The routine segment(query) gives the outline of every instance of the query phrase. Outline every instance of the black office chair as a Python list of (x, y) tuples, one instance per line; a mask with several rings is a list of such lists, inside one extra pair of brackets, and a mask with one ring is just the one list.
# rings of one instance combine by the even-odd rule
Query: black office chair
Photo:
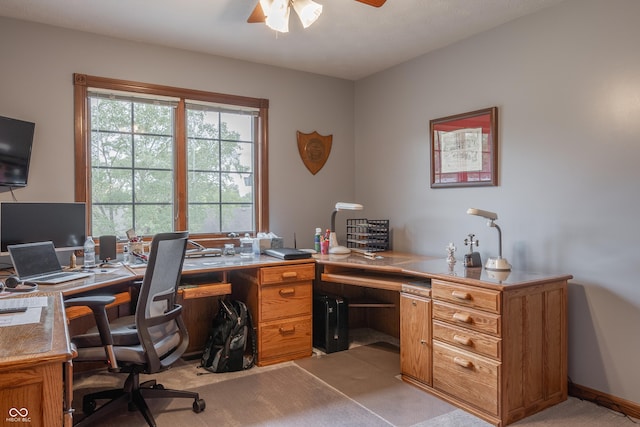
[[(107, 361), (111, 372), (129, 374), (122, 389), (100, 391), (84, 396), (82, 407), (86, 416), (75, 426), (88, 426), (122, 408), (125, 403), (130, 411), (140, 410), (150, 427), (157, 425), (144, 399), (162, 397), (181, 397), (194, 399), (192, 408), (197, 414), (205, 409), (205, 401), (199, 398), (199, 393), (166, 389), (154, 380), (139, 384), (139, 373), (151, 374), (166, 370), (181, 357), (188, 345), (188, 334), (181, 315), (182, 307), (175, 302), (184, 259), (188, 232), (156, 234), (152, 241), (148, 263), (141, 287), (135, 315), (119, 319), (109, 324), (105, 306), (116, 299), (112, 296), (90, 296), (74, 298), (65, 301), (66, 306), (87, 306), (94, 312), (98, 332), (76, 336), (71, 339), (77, 350), (78, 356), (73, 361)], [(109, 400), (98, 408), (97, 401), (105, 399)]]

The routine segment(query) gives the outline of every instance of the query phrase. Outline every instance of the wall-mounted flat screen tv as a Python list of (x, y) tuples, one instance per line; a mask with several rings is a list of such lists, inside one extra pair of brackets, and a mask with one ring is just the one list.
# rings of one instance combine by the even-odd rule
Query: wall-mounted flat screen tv
[(7, 245), (47, 241), (52, 241), (57, 251), (82, 249), (86, 236), (86, 216), (85, 203), (63, 203), (15, 202), (0, 202), (0, 253), (7, 253)]
[(13, 187), (23, 187), (27, 185), (30, 160), (35, 127), (34, 123), (16, 119), (0, 116), (0, 186)]

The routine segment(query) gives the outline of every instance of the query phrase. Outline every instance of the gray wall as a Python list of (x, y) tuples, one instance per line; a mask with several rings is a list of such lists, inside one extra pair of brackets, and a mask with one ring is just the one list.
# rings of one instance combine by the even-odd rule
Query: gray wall
[[(571, 273), (574, 277), (569, 288), (569, 375), (573, 382), (640, 403), (640, 336), (639, 229), (638, 225), (640, 169), (640, 56), (638, 52), (640, 5), (638, 0), (571, 0), (356, 82), (356, 197), (366, 207), (368, 218), (390, 218), (394, 230), (393, 249), (444, 257), (448, 241), (457, 244), (459, 260), (467, 249), (462, 242), (469, 232), (479, 237), (482, 259), (497, 255), (497, 231), (486, 226), (482, 218), (466, 215), (466, 208), (474, 207), (497, 212), (503, 233), (503, 255), (519, 270)], [(500, 157), (499, 164), (500, 182), (498, 187), (430, 189), (429, 120), (492, 106), (499, 107)]]
[[(637, 219), (640, 146), (640, 57), (638, 53), (640, 2), (633, 0), (573, 0), (513, 22), (355, 83), (287, 70), (102, 37), (0, 18), (0, 114), (37, 122), (29, 187), (14, 191), (20, 201), (73, 201), (73, 123), (72, 76), (74, 72), (270, 99), (270, 157), (271, 229), (291, 242), (296, 231), (299, 246), (310, 246), (315, 226), (327, 227), (335, 201), (358, 201), (365, 205), (364, 215), (372, 219), (391, 219), (394, 249), (444, 257), (447, 243), (457, 244), (459, 260), (465, 250), (463, 240), (469, 232), (478, 235), (483, 260), (497, 252), (497, 233), (480, 218), (465, 215), (468, 206), (497, 211), (503, 232), (504, 255), (517, 269), (574, 274), (569, 296), (569, 372), (573, 382), (640, 403), (640, 371), (636, 366), (640, 348), (640, 287), (636, 247), (640, 241)], [(498, 105), (500, 118), (500, 186), (484, 188), (429, 189), (429, 119)], [(324, 168), (313, 177), (298, 158), (294, 131), (334, 134), (332, 154)], [(0, 200), (12, 199), (5, 192)]]
[[(0, 18), (0, 115), (36, 122), (36, 129), (28, 187), (13, 191), (18, 201), (74, 201), (73, 72), (194, 89), (270, 99), (269, 130), (270, 230), (285, 238), (285, 244), (293, 245), (293, 234), (297, 236), (299, 246), (312, 247), (315, 227), (328, 227), (332, 208), (338, 200), (352, 200), (354, 196), (353, 174), (354, 82), (184, 51), (125, 41), (4, 18)], [(299, 156), (296, 139), (296, 130), (309, 133), (315, 130), (324, 135), (333, 134), (332, 151), (323, 169), (314, 176), (307, 170)], [(0, 201), (11, 200), (11, 194), (0, 192)]]

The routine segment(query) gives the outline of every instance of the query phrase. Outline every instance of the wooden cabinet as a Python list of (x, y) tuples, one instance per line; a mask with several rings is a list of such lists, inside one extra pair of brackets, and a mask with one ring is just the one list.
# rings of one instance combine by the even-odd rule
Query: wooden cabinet
[(431, 299), (402, 292), (400, 299), (400, 361), (402, 374), (414, 378), (424, 384), (431, 385)]
[(257, 365), (263, 366), (304, 357), (312, 356), (312, 304), (313, 282), (315, 275), (315, 262), (264, 267), (252, 271), (239, 271), (232, 276), (233, 297), (246, 301), (254, 320), (254, 325), (257, 329), (258, 345)]
[[(419, 356), (422, 344), (409, 338), (421, 333), (425, 326), (415, 323), (422, 316), (411, 302), (417, 298), (402, 296), (401, 332), (408, 340), (401, 340), (401, 354), (405, 354), (406, 360), (401, 359), (403, 379), (445, 399), (498, 426), (506, 425), (565, 400), (567, 396), (566, 311), (566, 280), (535, 281), (511, 287), (484, 288), (479, 282), (477, 287), (469, 281), (461, 283), (433, 278), (431, 284), (432, 296), (430, 358)], [(431, 377), (420, 372), (427, 370), (423, 363), (418, 371), (411, 357), (422, 357), (423, 362), (430, 361)]]
[(71, 360), (73, 353), (70, 345), (61, 293), (46, 293), (12, 297), (15, 301), (16, 306), (27, 305), (26, 299), (35, 298), (44, 298), (44, 306), (30, 305), (29, 310), (39, 311), (40, 322), (11, 325), (3, 325), (0, 329), (0, 415), (0, 426), (23, 426), (70, 427), (72, 423), (72, 367)]
[[(501, 351), (493, 351), (500, 347), (502, 326), (501, 305), (501, 292), (434, 280), (432, 284), (434, 300), (433, 320), (437, 334), (433, 342), (433, 387), (484, 411), (494, 417), (499, 417), (499, 383), (501, 371)], [(485, 343), (486, 348), (478, 343)]]

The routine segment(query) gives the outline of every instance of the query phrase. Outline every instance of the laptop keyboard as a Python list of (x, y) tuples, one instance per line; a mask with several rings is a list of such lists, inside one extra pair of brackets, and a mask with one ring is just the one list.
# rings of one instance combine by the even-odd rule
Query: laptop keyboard
[(57, 273), (39, 277), (38, 280), (45, 281), (53, 280), (69, 276), (69, 274), (74, 274), (72, 273), (67, 273), (63, 272), (61, 273)]

